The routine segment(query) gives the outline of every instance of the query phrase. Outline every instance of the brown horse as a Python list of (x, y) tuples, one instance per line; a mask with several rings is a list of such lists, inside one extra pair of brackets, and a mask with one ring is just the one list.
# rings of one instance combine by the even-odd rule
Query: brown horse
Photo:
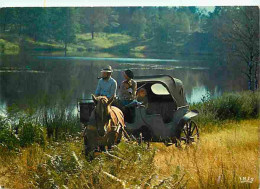
[(88, 124), (85, 129), (84, 134), (85, 154), (87, 155), (95, 150), (104, 150), (107, 145), (108, 150), (113, 145), (119, 143), (122, 137), (125, 132), (125, 128), (124, 117), (122, 111), (118, 108), (111, 105), (114, 99), (113, 97), (109, 99), (107, 97), (103, 96), (96, 97), (92, 94), (92, 98), (95, 104), (95, 107), (91, 115), (90, 120)]

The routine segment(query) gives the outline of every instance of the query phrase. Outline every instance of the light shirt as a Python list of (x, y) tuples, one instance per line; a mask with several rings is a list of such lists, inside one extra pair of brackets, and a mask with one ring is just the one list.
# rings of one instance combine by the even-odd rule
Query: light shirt
[(107, 96), (105, 97), (110, 98), (116, 95), (117, 84), (116, 80), (114, 80), (111, 76), (108, 80), (104, 80), (102, 77), (98, 82), (97, 89), (96, 88), (95, 95), (98, 96)]

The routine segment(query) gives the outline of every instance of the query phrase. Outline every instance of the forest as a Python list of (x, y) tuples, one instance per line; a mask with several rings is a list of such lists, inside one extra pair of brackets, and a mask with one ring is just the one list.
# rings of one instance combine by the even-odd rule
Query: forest
[[(143, 52), (147, 52), (180, 54), (212, 54), (216, 59), (215, 63), (221, 66), (226, 65), (240, 69), (247, 78), (248, 82), (248, 88), (251, 90), (258, 88), (259, 46), (258, 40), (259, 34), (259, 7), (232, 7), (215, 7), (214, 12), (207, 12), (206, 9), (195, 7), (105, 7), (42, 8), (4, 8), (0, 9), (0, 29), (1, 33), (0, 46), (2, 54), (12, 45), (8, 42), (14, 41), (13, 47), (21, 51), (28, 48), (28, 37), (35, 43), (38, 42), (45, 44), (62, 44), (58, 47), (49, 46), (48, 49), (63, 49), (66, 53), (70, 44), (77, 45), (76, 51), (92, 50), (129, 52), (130, 50)], [(116, 44), (120, 41), (120, 45), (110, 45), (101, 41), (98, 49), (88, 42), (97, 38), (107, 38), (112, 44)], [(87, 39), (85, 34), (92, 36)]]

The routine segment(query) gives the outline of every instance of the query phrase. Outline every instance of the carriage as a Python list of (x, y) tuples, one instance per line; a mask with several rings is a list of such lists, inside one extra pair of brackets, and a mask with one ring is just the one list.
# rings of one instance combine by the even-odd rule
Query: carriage
[[(196, 110), (189, 110), (189, 106), (186, 100), (183, 88), (183, 85), (181, 81), (168, 75), (155, 75), (153, 76), (138, 76), (134, 78), (137, 83), (137, 91), (142, 89), (146, 91), (146, 105), (141, 105), (139, 103), (128, 108), (130, 113), (125, 113), (125, 117), (126, 125), (125, 129), (129, 136), (131, 136), (139, 141), (164, 142), (166, 146), (173, 144), (179, 147), (182, 143), (191, 144), (199, 139), (199, 130), (197, 125), (192, 119), (199, 114)], [(81, 99), (78, 103), (79, 106), (80, 118), (81, 123), (87, 125), (91, 113), (94, 108), (94, 102), (85, 102)]]

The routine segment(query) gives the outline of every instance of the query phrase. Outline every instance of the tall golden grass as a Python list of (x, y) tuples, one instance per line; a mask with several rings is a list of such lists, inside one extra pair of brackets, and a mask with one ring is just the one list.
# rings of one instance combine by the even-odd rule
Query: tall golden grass
[[(223, 125), (213, 125), (209, 126), (211, 131), (210, 133), (202, 133), (198, 144), (179, 150), (173, 147), (165, 147), (160, 144), (155, 144), (158, 148), (158, 152), (155, 156), (154, 162), (161, 175), (169, 175), (175, 172), (175, 167), (178, 166), (185, 172), (188, 179), (187, 187), (190, 188), (258, 188), (259, 183), (258, 172), (258, 132), (259, 120), (247, 120), (249, 121), (233, 122), (228, 122)], [(247, 181), (251, 181), (253, 178), (253, 183), (242, 183), (245, 176)], [(240, 180), (241, 177), (242, 182)]]
[[(104, 153), (100, 155), (92, 162), (87, 162), (82, 151), (82, 140), (79, 138), (75, 138), (62, 142), (50, 142), (44, 147), (36, 144), (23, 148), (18, 152), (0, 151), (0, 186), (4, 186), (8, 188), (103, 188), (257, 188), (259, 184), (258, 171), (258, 130), (259, 120), (244, 120), (246, 121), (234, 122), (235, 121), (226, 122), (221, 125), (208, 125), (208, 129), (204, 128), (201, 134), (199, 143), (194, 145), (177, 148), (174, 146), (166, 147), (160, 143), (153, 143), (148, 150), (145, 145), (140, 146), (130, 143), (122, 142), (109, 154)], [(240, 177), (246, 182), (242, 184)], [(252, 184), (247, 182), (253, 180)]]

